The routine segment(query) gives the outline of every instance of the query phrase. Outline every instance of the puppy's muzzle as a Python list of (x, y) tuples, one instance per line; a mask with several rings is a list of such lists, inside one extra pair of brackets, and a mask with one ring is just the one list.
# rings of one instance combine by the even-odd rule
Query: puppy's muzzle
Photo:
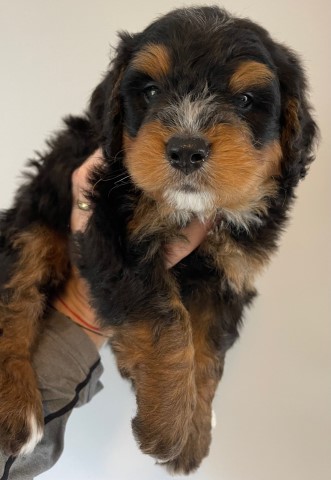
[(172, 137), (166, 145), (166, 154), (169, 161), (172, 166), (187, 175), (195, 171), (201, 167), (208, 157), (211, 148), (205, 139), (198, 137)]

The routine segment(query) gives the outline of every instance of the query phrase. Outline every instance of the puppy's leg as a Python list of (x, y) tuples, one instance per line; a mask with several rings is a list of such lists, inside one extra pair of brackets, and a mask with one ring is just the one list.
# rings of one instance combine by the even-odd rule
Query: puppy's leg
[(201, 301), (199, 305), (189, 309), (191, 317), (195, 355), (195, 377), (197, 397), (197, 401), (190, 428), (188, 439), (181, 453), (173, 460), (167, 463), (167, 467), (171, 472), (188, 474), (198, 468), (203, 458), (208, 455), (211, 438), (211, 427), (212, 403), (216, 389), (222, 375), (224, 363), (224, 355), (218, 347), (217, 344), (221, 337), (221, 333), (215, 322), (215, 312), (211, 308), (209, 309), (206, 301)]
[(44, 227), (36, 226), (29, 230), (17, 234), (13, 243), (13, 248), (18, 256), (9, 280), (2, 290), (0, 298), (0, 326), (1, 330), (0, 343), (0, 445), (5, 452), (16, 455), (31, 452), (42, 437), (43, 429), (43, 416), (41, 398), (37, 385), (36, 377), (31, 365), (31, 356), (40, 328), (40, 320), (45, 310), (45, 295), (39, 292), (47, 286), (54, 288), (62, 282), (68, 267), (67, 249), (65, 239)]
[(191, 329), (188, 313), (180, 302), (173, 303), (172, 321), (166, 323), (164, 318), (159, 318), (157, 322), (149, 318), (122, 326), (114, 328), (114, 336), (111, 343), (117, 358), (118, 367), (123, 376), (129, 377), (133, 382), (136, 391), (137, 401), (137, 415), (132, 422), (133, 430), (140, 447), (144, 453), (149, 454), (161, 461), (168, 461), (176, 457), (187, 442), (188, 434), (196, 399), (194, 375), (194, 354)]
[[(179, 291), (175, 276), (167, 271), (164, 265), (162, 227), (157, 224), (158, 219), (150, 207), (151, 217), (135, 212), (136, 223), (131, 223), (131, 240), (128, 244), (126, 237), (120, 238), (121, 231), (110, 231), (115, 222), (110, 222), (107, 236), (100, 226), (105, 224), (106, 215), (101, 216), (103, 206), (97, 204), (93, 216), (86, 232), (82, 235), (76, 234), (77, 254), (76, 262), (82, 276), (89, 283), (91, 302), (100, 320), (100, 325), (111, 329), (113, 333), (111, 344), (116, 355), (119, 369), (123, 375), (131, 379), (135, 387), (137, 398), (137, 415), (132, 423), (134, 433), (143, 452), (147, 453), (162, 461), (167, 461), (176, 457), (187, 441), (188, 431), (195, 405), (194, 352), (189, 314), (181, 302)], [(107, 189), (107, 204), (109, 186)]]

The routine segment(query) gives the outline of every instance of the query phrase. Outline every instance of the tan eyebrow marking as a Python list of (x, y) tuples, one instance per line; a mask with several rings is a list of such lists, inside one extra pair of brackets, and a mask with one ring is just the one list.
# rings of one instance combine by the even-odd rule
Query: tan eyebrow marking
[(145, 73), (154, 79), (161, 79), (162, 77), (167, 75), (170, 69), (170, 57), (168, 49), (164, 45), (158, 44), (149, 44), (140, 51), (136, 55), (133, 59), (131, 65), (136, 69), (141, 71)]
[(274, 77), (274, 73), (264, 64), (254, 61), (247, 61), (242, 63), (232, 76), (229, 83), (231, 90), (235, 93), (241, 92), (250, 87), (261, 86), (266, 85), (271, 82)]

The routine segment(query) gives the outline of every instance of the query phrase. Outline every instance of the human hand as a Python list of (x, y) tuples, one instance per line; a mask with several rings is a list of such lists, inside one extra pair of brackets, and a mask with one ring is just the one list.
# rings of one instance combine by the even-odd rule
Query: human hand
[[(89, 295), (88, 286), (85, 280), (81, 278), (77, 269), (73, 265), (71, 272), (64, 289), (60, 296), (54, 300), (53, 304), (55, 308), (70, 318), (76, 323), (82, 327), (99, 350), (107, 340), (107, 332), (100, 332), (96, 316), (89, 302)], [(102, 163), (103, 158), (101, 149), (98, 149), (77, 169), (73, 172), (72, 179), (72, 196), (73, 202), (71, 214), (70, 225), (72, 232), (84, 231), (90, 216), (91, 212), (88, 201), (85, 197), (85, 193), (89, 188), (88, 175), (93, 169)]]

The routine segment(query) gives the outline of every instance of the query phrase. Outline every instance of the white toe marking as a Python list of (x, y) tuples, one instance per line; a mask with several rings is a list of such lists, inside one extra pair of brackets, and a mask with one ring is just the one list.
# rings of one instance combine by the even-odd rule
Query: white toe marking
[(211, 425), (213, 429), (215, 428), (217, 424), (217, 420), (215, 411), (213, 410), (212, 409)]
[(26, 455), (32, 453), (37, 444), (39, 443), (43, 436), (43, 430), (38, 424), (36, 418), (33, 414), (30, 414), (28, 421), (30, 428), (30, 435), (27, 441), (24, 446), (20, 449), (19, 455)]

